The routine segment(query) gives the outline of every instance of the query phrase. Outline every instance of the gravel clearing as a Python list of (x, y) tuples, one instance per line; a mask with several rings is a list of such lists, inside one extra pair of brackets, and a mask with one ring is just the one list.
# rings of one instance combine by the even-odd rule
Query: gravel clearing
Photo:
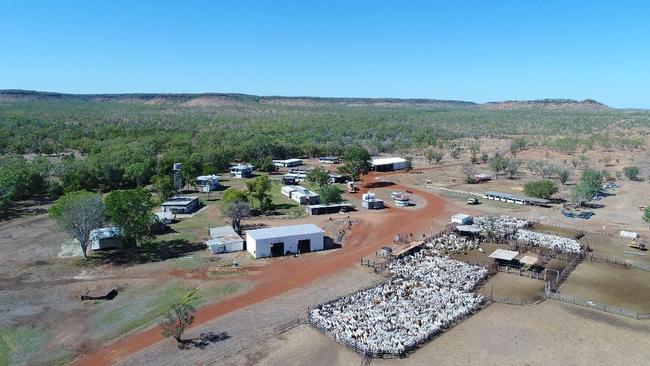
[(228, 339), (212, 343), (201, 349), (179, 350), (172, 340), (166, 340), (137, 353), (117, 365), (175, 365), (184, 364), (223, 365), (239, 365), (249, 363), (241, 358), (250, 349), (275, 337), (274, 328), (279, 325), (300, 315), (304, 316), (308, 306), (312, 306), (381, 281), (383, 279), (359, 267), (355, 267), (313, 283), (309, 287), (293, 290), (283, 295), (225, 315), (217, 319), (191, 329), (186, 333), (185, 338), (197, 338), (202, 333), (227, 333)]

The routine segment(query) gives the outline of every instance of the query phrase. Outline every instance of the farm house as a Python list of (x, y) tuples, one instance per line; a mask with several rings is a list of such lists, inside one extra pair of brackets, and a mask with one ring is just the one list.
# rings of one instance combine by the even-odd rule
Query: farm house
[(252, 175), (252, 171), (253, 173), (254, 166), (253, 166), (249, 164), (237, 164), (239, 165), (232, 166), (230, 170), (230, 173), (236, 178), (250, 178)]
[(198, 197), (194, 196), (175, 196), (166, 201), (161, 204), (163, 212), (168, 212), (174, 214), (188, 214), (192, 213), (198, 209), (199, 205)]
[(196, 177), (196, 184), (201, 187), (201, 192), (208, 192), (217, 190), (219, 187), (219, 182), (220, 176), (212, 174), (213, 175), (204, 175)]
[(349, 203), (341, 203), (337, 204), (333, 204), (325, 205), (320, 204), (314, 205), (307, 205), (304, 211), (311, 215), (333, 214), (336, 213), (351, 211), (354, 207)]
[(230, 226), (225, 226), (221, 227), (210, 228), (209, 231), (211, 239), (205, 242), (212, 254), (227, 253), (244, 250), (244, 239)]
[(287, 254), (304, 253), (314, 251), (319, 251), (324, 249), (324, 230), (313, 224), (296, 225), (251, 230), (247, 231), (246, 236), (246, 243), (247, 251), (256, 258), (273, 257), (283, 256)]
[(120, 247), (122, 236), (122, 232), (120, 228), (112, 226), (113, 227), (107, 227), (95, 229), (90, 232), (90, 246), (92, 250), (114, 249)]
[(301, 166), (303, 162), (302, 161), (301, 159), (293, 158), (292, 159), (278, 160), (272, 160), (273, 164), (277, 167), (294, 167)]
[(329, 172), (330, 182), (333, 183), (344, 183), (346, 182), (348, 178), (344, 175)]
[(320, 196), (316, 193), (305, 188), (301, 186), (283, 186), (281, 189), (281, 194), (301, 204), (312, 205), (320, 203)]
[(322, 164), (336, 164), (340, 163), (340, 161), (339, 157), (333, 156), (322, 156), (324, 157), (319, 157), (319, 162)]
[(381, 172), (392, 171), (406, 169), (407, 165), (407, 160), (403, 158), (399, 157), (391, 157), (389, 158), (372, 158), (371, 163), (373, 170)]

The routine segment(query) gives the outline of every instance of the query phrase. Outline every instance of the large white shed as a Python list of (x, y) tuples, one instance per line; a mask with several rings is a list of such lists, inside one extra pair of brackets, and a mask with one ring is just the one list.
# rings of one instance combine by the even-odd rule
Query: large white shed
[(456, 214), (451, 217), (451, 221), (452, 223), (456, 223), (462, 225), (471, 225), (473, 222), (473, 217), (470, 215), (462, 213), (457, 213), (459, 214)]
[(383, 158), (375, 157), (377, 158), (372, 158), (371, 163), (373, 170), (380, 171), (392, 171), (406, 169), (407, 165), (407, 160), (403, 158), (399, 157), (393, 157)]
[(302, 253), (314, 251), (319, 251), (324, 249), (324, 231), (319, 227), (313, 224), (296, 225), (251, 230), (247, 231), (246, 236), (246, 248), (248, 252), (256, 258), (283, 256), (287, 254)]

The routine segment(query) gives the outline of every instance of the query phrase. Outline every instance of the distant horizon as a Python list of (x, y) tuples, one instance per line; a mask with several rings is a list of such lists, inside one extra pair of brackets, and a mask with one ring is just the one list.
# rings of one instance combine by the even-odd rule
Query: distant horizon
[(650, 109), (647, 86), (650, 82), (650, 22), (646, 21), (650, 3), (634, 0), (619, 3), (579, 0), (568, 2), (557, 0), (538, 2), (465, 0), (461, 2), (430, 2), (416, 0), (403, 4), (381, 1), (333, 1), (321, 3), (251, 0), (231, 2), (154, 0), (97, 2), (77, 0), (46, 1), (38, 0), (0, 2), (0, 42), (3, 46), (3, 56), (0, 60), (0, 89), (51, 90), (72, 94), (134, 94), (153, 89), (154, 93), (203, 93), (207, 90), (228, 90), (251, 95), (324, 97), (428, 99), (482, 102), (553, 99), (557, 96), (575, 100), (593, 99), (613, 108)]
[(117, 96), (126, 95), (138, 95), (142, 96), (155, 95), (171, 96), (190, 95), (237, 95), (266, 98), (298, 98), (321, 99), (357, 99), (380, 100), (415, 100), (430, 101), (449, 102), (472, 103), (478, 105), (482, 105), (494, 103), (519, 102), (565, 101), (572, 101), (580, 103), (590, 101), (598, 103), (612, 109), (648, 110), (648, 108), (634, 107), (613, 107), (601, 101), (591, 98), (579, 99), (556, 97), (533, 99), (509, 99), (482, 101), (454, 99), (447, 99), (427, 97), (410, 97), (406, 98), (387, 96), (375, 96), (371, 97), (363, 96), (331, 96), (309, 95), (290, 95), (268, 94), (256, 94), (240, 92), (222, 91), (180, 92), (159, 92), (155, 91), (151, 92), (102, 92), (80, 93), (44, 90), (20, 89), (16, 88), (0, 88), (0, 93), (16, 92), (78, 96), (92, 96), (113, 95)]

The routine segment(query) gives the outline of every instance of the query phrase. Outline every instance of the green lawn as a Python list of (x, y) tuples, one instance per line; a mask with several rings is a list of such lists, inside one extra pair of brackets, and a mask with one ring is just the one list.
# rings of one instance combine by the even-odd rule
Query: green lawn
[(42, 329), (30, 326), (11, 327), (0, 328), (0, 365), (19, 365), (42, 364), (59, 364), (66, 361), (73, 356), (72, 352), (62, 347), (53, 350), (49, 350), (45, 353), (43, 349), (50, 340), (50, 336)]
[[(197, 288), (191, 284), (175, 281), (168, 282), (163, 285), (158, 284), (154, 286), (143, 284), (132, 286), (123, 292), (111, 302), (93, 304), (93, 314), (88, 322), (92, 333), (87, 336), (98, 343), (104, 343), (114, 338), (153, 324), (166, 313), (171, 305), (182, 298), (187, 294)], [(199, 299), (194, 301), (194, 305), (223, 298), (235, 294), (242, 287), (235, 283), (228, 283), (211, 286), (200, 287), (198, 291)]]

